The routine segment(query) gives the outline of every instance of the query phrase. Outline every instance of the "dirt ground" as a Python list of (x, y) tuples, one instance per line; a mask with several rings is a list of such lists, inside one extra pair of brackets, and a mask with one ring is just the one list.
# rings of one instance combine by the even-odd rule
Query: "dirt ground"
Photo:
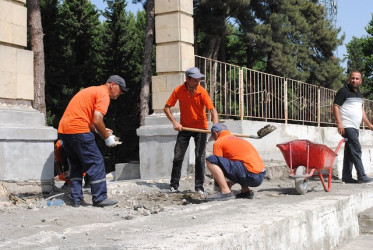
[[(9, 202), (0, 202), (0, 247), (9, 248), (16, 244), (15, 250), (21, 245), (25, 247), (35, 247), (45, 242), (46, 238), (63, 240), (67, 231), (72, 228), (91, 227), (113, 223), (120, 221), (136, 221), (143, 220), (147, 217), (157, 216), (163, 214), (160, 218), (165, 215), (187, 209), (197, 210), (200, 205), (209, 205), (205, 197), (215, 192), (211, 176), (206, 176), (205, 185), (206, 195), (200, 195), (194, 191), (194, 176), (188, 176), (181, 179), (179, 193), (170, 193), (168, 189), (169, 179), (153, 180), (135, 180), (115, 182), (108, 182), (108, 197), (119, 202), (116, 206), (102, 208), (92, 207), (90, 188), (84, 188), (84, 198), (87, 205), (76, 208), (71, 207), (68, 191), (59, 188), (63, 183), (57, 181), (54, 191), (48, 194), (38, 195), (26, 195), (15, 197)], [(345, 184), (333, 179), (332, 192), (325, 193), (319, 179), (310, 179), (308, 186), (308, 191), (306, 195), (297, 195), (294, 186), (294, 180), (287, 178), (280, 179), (272, 180), (266, 179), (260, 187), (253, 188), (255, 195), (253, 200), (241, 201), (256, 203), (261, 206), (279, 203), (287, 203), (298, 202), (316, 197), (334, 194), (348, 190), (370, 188), (371, 184)], [(65, 204), (59, 207), (47, 205), (49, 198), (54, 196), (58, 199), (62, 199)], [(235, 194), (239, 193), (240, 187), (237, 183), (232, 189)], [(112, 236), (108, 231), (104, 238), (111, 242)], [(64, 246), (73, 247), (73, 243), (64, 241)], [(92, 237), (87, 231), (85, 237)]]

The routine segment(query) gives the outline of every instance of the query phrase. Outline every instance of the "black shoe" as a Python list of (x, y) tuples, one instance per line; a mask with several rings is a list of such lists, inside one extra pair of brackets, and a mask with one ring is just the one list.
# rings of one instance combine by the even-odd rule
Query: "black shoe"
[(352, 184), (358, 183), (358, 181), (352, 178), (350, 179), (342, 179), (343, 182), (348, 183), (354, 183)]
[(76, 208), (80, 207), (81, 203), (82, 202), (74, 202), (72, 205), (72, 207)]
[(179, 192), (178, 189), (172, 186), (170, 186), (169, 191), (171, 193), (178, 193)]
[(103, 207), (110, 206), (117, 204), (117, 201), (109, 200), (110, 199), (106, 199), (100, 202), (95, 203), (94, 201), (93, 206), (99, 207)]
[(199, 188), (198, 188), (194, 190), (197, 191), (195, 192), (201, 195), (205, 195), (206, 193), (203, 189)]
[(222, 194), (221, 192), (219, 193), (218, 193), (214, 195), (208, 196), (206, 200), (211, 201), (221, 201), (228, 200), (234, 198), (233, 194), (232, 193), (232, 192), (226, 194)]
[(72, 207), (77, 208), (81, 206), (87, 206), (87, 202), (86, 204), (84, 200), (80, 200), (82, 201), (72, 202)]
[(367, 176), (364, 177), (360, 179), (358, 179), (358, 183), (368, 183), (373, 181), (373, 178), (371, 178)]
[(236, 195), (236, 198), (240, 198), (253, 199), (254, 197), (254, 192), (251, 190), (250, 190), (246, 192), (242, 192)]

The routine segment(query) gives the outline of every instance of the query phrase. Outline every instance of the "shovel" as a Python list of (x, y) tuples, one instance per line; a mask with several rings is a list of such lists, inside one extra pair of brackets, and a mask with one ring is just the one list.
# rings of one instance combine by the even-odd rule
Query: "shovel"
[[(234, 133), (230, 133), (238, 137), (242, 137), (254, 139), (260, 139), (277, 129), (275, 126), (269, 124), (265, 126), (257, 131), (257, 135), (250, 135)], [(182, 127), (182, 130), (185, 131), (193, 132), (206, 133), (211, 133), (211, 130), (198, 129), (194, 128)]]

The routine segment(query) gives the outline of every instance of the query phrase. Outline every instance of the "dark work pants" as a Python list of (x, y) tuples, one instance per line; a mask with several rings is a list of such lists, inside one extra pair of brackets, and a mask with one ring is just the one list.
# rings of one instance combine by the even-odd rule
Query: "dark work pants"
[(347, 138), (347, 142), (345, 144), (343, 164), (342, 179), (343, 180), (348, 180), (352, 178), (352, 171), (353, 165), (355, 166), (357, 173), (358, 180), (359, 179), (363, 178), (366, 176), (362, 162), (361, 157), (362, 154), (361, 147), (359, 140), (359, 130), (354, 128), (345, 128), (345, 133), (342, 137)]
[(79, 202), (83, 200), (82, 187), (83, 173), (85, 172), (90, 182), (92, 197), (92, 201), (95, 203), (101, 202), (107, 198), (106, 173), (103, 156), (99, 150), (95, 141), (95, 137), (93, 133), (82, 133), (80, 134), (58, 134), (64, 143), (64, 149), (69, 161), (71, 170), (70, 172), (71, 190), (71, 198), (74, 203)]
[(175, 143), (174, 153), (173, 166), (171, 176), (170, 186), (178, 189), (179, 185), (179, 181), (181, 176), (182, 165), (186, 151), (188, 147), (191, 136), (194, 138), (195, 146), (195, 190), (199, 189), (204, 191), (203, 185), (205, 176), (205, 152), (207, 137), (207, 133), (201, 133), (185, 131), (180, 131), (177, 136), (176, 145)]

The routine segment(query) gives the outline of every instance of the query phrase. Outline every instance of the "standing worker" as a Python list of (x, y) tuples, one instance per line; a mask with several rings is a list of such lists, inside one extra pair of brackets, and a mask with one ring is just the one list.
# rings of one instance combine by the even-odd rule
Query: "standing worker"
[[(241, 186), (241, 193), (237, 194), (235, 198), (242, 198), (253, 199), (254, 195), (253, 191), (248, 188), (251, 187), (257, 187), (262, 183), (266, 173), (264, 164), (256, 150), (249, 142), (241, 138), (239, 138), (231, 134), (226, 125), (218, 123), (211, 127), (212, 138), (216, 140), (213, 147), (213, 154), (206, 159), (207, 166), (214, 178), (214, 181), (218, 183), (221, 191), (217, 194), (207, 197), (208, 200), (224, 200), (233, 198), (231, 188), (234, 183), (239, 183)], [(225, 181), (227, 177), (230, 181)]]
[(109, 133), (103, 121), (104, 116), (107, 112), (111, 99), (115, 100), (127, 90), (125, 80), (117, 75), (110, 76), (105, 84), (100, 86), (94, 86), (86, 88), (77, 93), (71, 100), (67, 107), (59, 124), (58, 130), (59, 136), (64, 141), (64, 149), (69, 160), (71, 170), (70, 174), (71, 196), (74, 207), (79, 207), (83, 202), (82, 183), (84, 171), (88, 175), (90, 182), (92, 196), (93, 206), (101, 207), (114, 205), (118, 202), (107, 199), (106, 172), (103, 157), (95, 141), (95, 136), (93, 132), (95, 131), (105, 140), (105, 144), (110, 147), (116, 146), (115, 136)]
[[(342, 181), (346, 183), (364, 183), (371, 182), (373, 179), (366, 175), (361, 158), (362, 153), (359, 138), (359, 130), (361, 122), (362, 121), (373, 131), (373, 126), (369, 121), (363, 107), (363, 101), (361, 93), (358, 87), (362, 84), (362, 74), (358, 71), (353, 71), (350, 75), (349, 82), (346, 86), (338, 90), (334, 100), (333, 112), (338, 126), (338, 133), (348, 140), (345, 144), (342, 175)], [(352, 179), (352, 171), (353, 165), (355, 166), (358, 180)]]
[[(169, 120), (172, 122), (174, 130), (178, 131), (177, 139), (174, 150), (173, 168), (172, 169), (170, 185), (170, 191), (173, 192), (178, 191), (182, 165), (185, 153), (188, 147), (190, 138), (193, 137), (195, 144), (195, 191), (204, 194), (205, 162), (205, 152), (207, 137), (206, 133), (183, 131), (182, 128), (185, 127), (200, 129), (208, 129), (207, 116), (206, 117), (205, 107), (210, 112), (213, 123), (214, 124), (218, 122), (218, 115), (207, 92), (200, 84), (200, 79), (204, 76), (197, 67), (191, 67), (185, 72), (186, 80), (183, 84), (174, 89), (165, 106), (164, 111)], [(180, 113), (180, 123), (176, 121), (169, 109), (174, 106), (179, 99)]]

